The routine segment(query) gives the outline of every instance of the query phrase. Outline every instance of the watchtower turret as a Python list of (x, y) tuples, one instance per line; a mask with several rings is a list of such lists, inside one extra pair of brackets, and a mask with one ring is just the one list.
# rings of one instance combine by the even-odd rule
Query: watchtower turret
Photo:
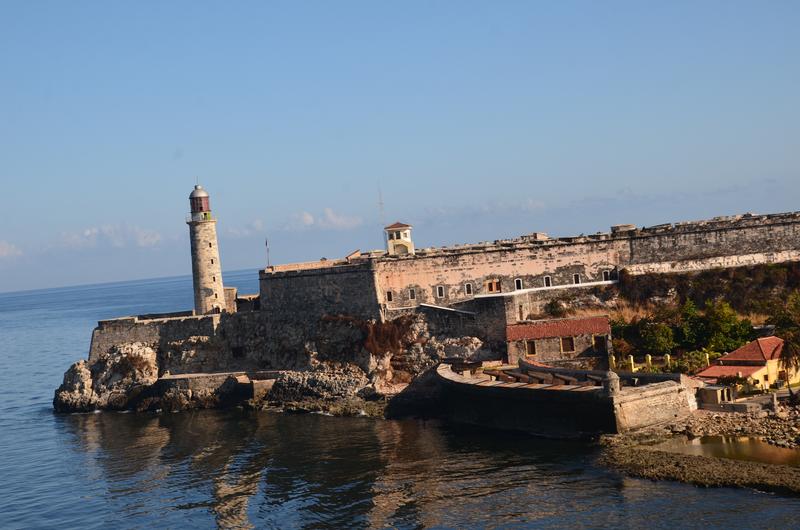
[(211, 213), (209, 194), (200, 185), (196, 185), (189, 196), (190, 206), (190, 216), (187, 220), (190, 232), (191, 253), (194, 291), (195, 313), (202, 314), (220, 312), (226, 309), (216, 229), (216, 222)]
[(415, 249), (414, 244), (411, 238), (411, 234), (412, 226), (401, 222), (396, 222), (384, 228), (387, 240), (387, 251), (389, 255), (400, 255), (415, 254)]

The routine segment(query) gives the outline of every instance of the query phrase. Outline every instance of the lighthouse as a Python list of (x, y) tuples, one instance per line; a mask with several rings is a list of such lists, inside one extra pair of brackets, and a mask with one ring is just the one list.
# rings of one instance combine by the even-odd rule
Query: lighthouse
[(216, 229), (216, 221), (211, 212), (209, 195), (200, 185), (196, 185), (189, 196), (190, 206), (190, 217), (186, 220), (189, 227), (190, 235), (194, 296), (194, 306), (196, 314), (218, 313), (226, 309)]

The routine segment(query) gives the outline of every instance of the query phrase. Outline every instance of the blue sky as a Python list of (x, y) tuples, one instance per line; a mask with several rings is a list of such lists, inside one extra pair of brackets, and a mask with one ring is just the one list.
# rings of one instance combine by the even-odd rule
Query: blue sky
[(653, 224), (751, 211), (763, 213), (800, 209), (800, 2), (607, 2), (413, 2), (179, 2), (3, 1), (0, 9), (0, 291), (188, 274), (190, 270), (186, 215), (189, 194), (196, 178), (209, 190), (218, 219), (223, 266), (230, 270), (264, 266), (264, 236), (270, 236), (273, 262), (316, 259), (382, 246), (378, 189), (386, 205), (383, 220), (414, 223), (417, 246), (490, 240), (539, 230), (559, 236), (600, 231), (615, 223)]

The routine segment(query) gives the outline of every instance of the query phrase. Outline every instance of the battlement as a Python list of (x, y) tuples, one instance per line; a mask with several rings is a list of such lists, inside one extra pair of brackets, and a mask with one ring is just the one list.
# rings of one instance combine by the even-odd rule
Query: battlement
[(607, 232), (552, 238), (540, 232), (489, 242), (416, 249), (415, 253), (355, 252), (341, 259), (273, 266), (260, 272), (262, 309), (286, 310), (291, 307), (316, 314), (345, 314), (354, 310), (364, 317), (378, 318), (390, 311), (417, 307), (423, 304), (446, 307), (480, 298), (514, 298), (514, 314), (537, 314), (546, 300), (565, 290), (604, 288), (615, 283), (621, 270), (634, 274), (681, 272), (800, 260), (800, 211), (766, 215), (745, 214), (695, 221), (663, 224), (646, 227), (615, 225)]
[(761, 215), (750, 213), (728, 216), (715, 217), (707, 220), (689, 221), (662, 224), (639, 228), (634, 225), (616, 225), (608, 232), (551, 238), (540, 232), (531, 233), (514, 238), (474, 243), (461, 244), (417, 249), (414, 255), (395, 256), (385, 255), (375, 257), (382, 260), (411, 260), (420, 258), (465, 253), (502, 251), (531, 248), (547, 248), (557, 246), (589, 243), (612, 240), (624, 240), (647, 237), (707, 232), (800, 223), (800, 211)]

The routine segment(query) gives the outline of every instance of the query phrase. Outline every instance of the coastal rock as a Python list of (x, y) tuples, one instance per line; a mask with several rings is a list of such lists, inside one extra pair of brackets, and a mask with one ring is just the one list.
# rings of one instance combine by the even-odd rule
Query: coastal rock
[(90, 364), (86, 361), (80, 361), (72, 365), (65, 375), (62, 385), (55, 391), (54, 408), (61, 412), (83, 412), (98, 409), (125, 409), (132, 398), (136, 397), (141, 390), (155, 382), (158, 377), (158, 368), (156, 360), (156, 352), (149, 346), (138, 342), (115, 345), (104, 355)]
[(305, 372), (289, 371), (281, 373), (275, 382), (269, 395), (270, 401), (289, 402), (320, 399), (325, 400), (333, 400), (352, 397), (369, 385), (370, 381), (360, 369), (345, 368), (337, 371), (319, 370)]
[(59, 412), (84, 412), (94, 410), (96, 407), (97, 400), (92, 389), (92, 377), (87, 361), (82, 360), (75, 363), (68, 369), (64, 375), (62, 385), (56, 390), (53, 403), (55, 410)]

